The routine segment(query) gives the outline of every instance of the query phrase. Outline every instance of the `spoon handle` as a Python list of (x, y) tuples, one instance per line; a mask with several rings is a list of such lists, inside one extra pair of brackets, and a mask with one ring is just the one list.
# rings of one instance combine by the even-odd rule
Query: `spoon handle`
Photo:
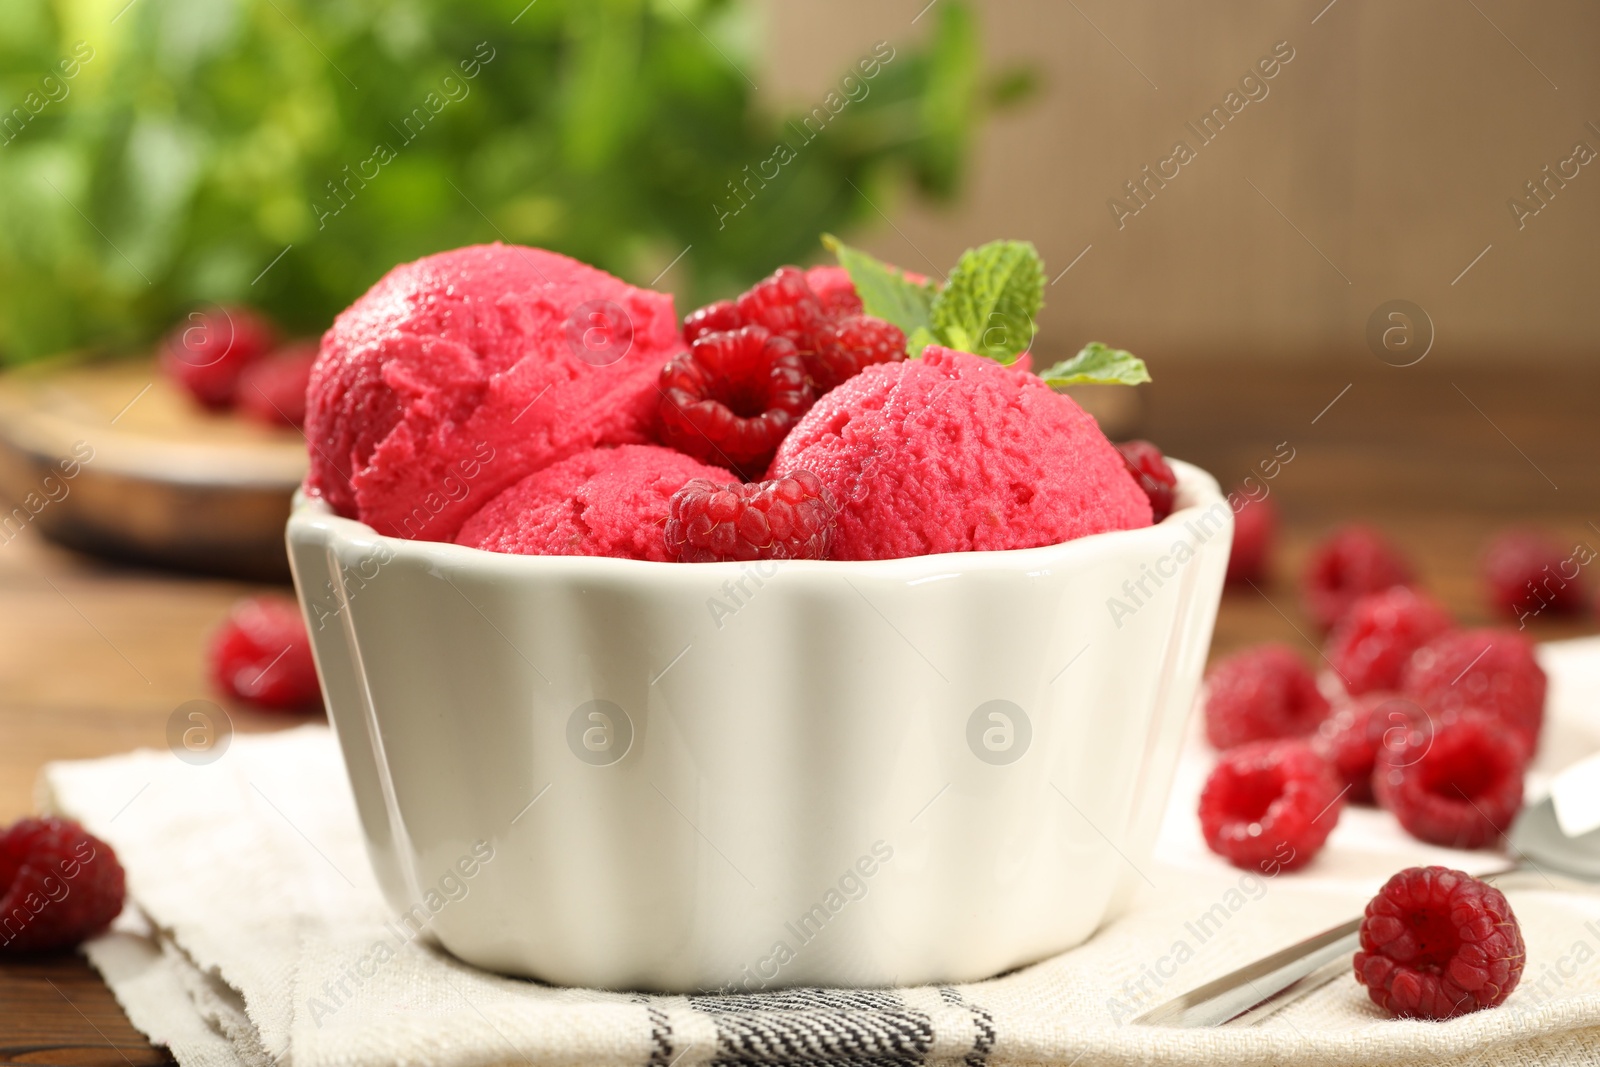
[(1191, 990), (1133, 1019), (1134, 1024), (1189, 1028), (1217, 1026), (1277, 996), (1329, 963), (1353, 952), (1358, 945), (1361, 919), (1357, 917)]

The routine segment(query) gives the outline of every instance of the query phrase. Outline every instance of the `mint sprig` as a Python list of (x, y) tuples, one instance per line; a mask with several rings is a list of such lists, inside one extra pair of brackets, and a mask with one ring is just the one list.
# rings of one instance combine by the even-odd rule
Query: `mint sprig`
[(1134, 385), (1152, 381), (1143, 361), (1126, 350), (1112, 348), (1100, 342), (1090, 342), (1073, 357), (1039, 372), (1039, 376), (1049, 385), (1056, 388), (1085, 383)]
[[(929, 344), (938, 344), (1009, 364), (1031, 348), (1047, 282), (1043, 261), (1031, 242), (999, 240), (965, 251), (942, 287), (913, 281), (901, 271), (826, 234), (822, 239), (850, 276), (868, 314), (895, 324), (907, 335), (907, 351), (916, 359)], [(1085, 383), (1136, 384), (1151, 380), (1143, 362), (1128, 352), (1093, 341), (1071, 359), (1059, 363), (1038, 375), (1053, 388)]]
[(964, 253), (935, 299), (932, 310), (934, 332), (949, 346), (1010, 364), (1031, 345), (1036, 330), (1035, 319), (1042, 306), (1045, 278), (1042, 261), (1031, 242), (995, 241)]
[[(824, 234), (822, 240), (825, 247), (834, 252), (840, 265), (847, 271), (862, 301), (865, 313), (889, 322), (900, 328), (910, 339), (918, 330), (931, 331), (935, 289), (931, 284), (914, 282), (900, 271), (864, 252), (845, 245), (832, 235)], [(911, 347), (910, 352), (919, 353), (921, 348)]]

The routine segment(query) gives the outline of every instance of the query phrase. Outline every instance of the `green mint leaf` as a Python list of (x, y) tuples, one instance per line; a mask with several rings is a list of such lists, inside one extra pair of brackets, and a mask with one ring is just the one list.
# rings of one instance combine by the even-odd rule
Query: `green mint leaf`
[(1052, 387), (1089, 383), (1134, 385), (1152, 381), (1143, 361), (1126, 350), (1114, 349), (1100, 342), (1090, 342), (1075, 356), (1038, 373), (1039, 377)]
[(943, 342), (946, 347), (965, 352), (977, 352), (977, 342), (969, 336), (964, 326), (957, 324), (950, 324), (943, 329)]
[(1035, 319), (1043, 304), (1045, 277), (1042, 261), (1031, 242), (995, 241), (964, 253), (932, 304), (933, 329), (948, 345), (1008, 364), (1031, 345), (1035, 330)]
[(910, 358), (920, 358), (923, 351), (928, 345), (939, 343), (937, 338), (929, 328), (919, 326), (908, 335), (907, 350)]
[[(840, 266), (846, 270), (862, 301), (864, 312), (898, 326), (910, 339), (918, 330), (932, 331), (931, 307), (934, 301), (934, 289), (930, 284), (911, 281), (899, 270), (862, 251), (849, 247), (830, 234), (824, 234), (821, 241), (836, 257)], [(919, 348), (911, 347), (912, 352), (920, 352)]]

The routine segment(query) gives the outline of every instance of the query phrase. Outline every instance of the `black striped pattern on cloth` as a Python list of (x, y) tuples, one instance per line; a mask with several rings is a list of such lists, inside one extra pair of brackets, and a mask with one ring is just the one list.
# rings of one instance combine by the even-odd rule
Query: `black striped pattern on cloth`
[[(709, 1062), (716, 1067), (796, 1067), (827, 1064), (854, 1067), (918, 1067), (926, 1062), (936, 1042), (933, 1022), (925, 1012), (910, 1008), (894, 990), (854, 990), (804, 988), (760, 993), (688, 997), (688, 1006), (712, 1019), (717, 1033), (717, 1049)], [(994, 1023), (986, 1010), (965, 1000), (953, 989), (939, 990), (944, 1004), (964, 1008), (972, 1014), (974, 1039), (962, 1062), (968, 1067), (985, 1067), (994, 1043)], [(651, 1009), (653, 1047), (649, 1065), (661, 1063), (661, 1048), (673, 1044), (670, 1026), (663, 1032), (666, 1017)]]
[(942, 1000), (949, 1005), (965, 1007), (972, 1013), (976, 1034), (972, 1051), (965, 1056), (963, 1061), (966, 1067), (987, 1067), (989, 1053), (993, 1050), (995, 1039), (995, 1030), (992, 1016), (986, 1009), (974, 1003), (964, 1000), (959, 992), (949, 987), (942, 987), (939, 991)]
[(668, 1016), (659, 1004), (656, 998), (640, 995), (634, 999), (646, 1008), (651, 1027), (651, 1053), (646, 1063), (646, 1067), (670, 1067), (676, 1054), (672, 1047), (672, 1030)]

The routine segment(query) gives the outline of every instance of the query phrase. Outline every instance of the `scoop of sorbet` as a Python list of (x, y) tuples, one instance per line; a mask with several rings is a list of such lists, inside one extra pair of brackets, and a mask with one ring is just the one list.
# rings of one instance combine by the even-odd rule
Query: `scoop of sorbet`
[(1037, 378), (980, 357), (931, 345), (922, 358), (872, 366), (823, 396), (780, 445), (768, 477), (803, 469), (815, 472), (840, 505), (831, 556), (836, 559), (884, 559), (936, 553), (1037, 547), (1102, 532), (1148, 526), (1152, 517), (1150, 503), (1092, 417)]
[(646, 442), (656, 399), (655, 380), (661, 366), (681, 348), (671, 296), (635, 287), (568, 257), (537, 249), (497, 244), (457, 249), (396, 267), (338, 317), (324, 337), (309, 387), (306, 430), (312, 453), (306, 485), (340, 513), (366, 522), (385, 535), (452, 541), (464, 520), (492, 496), (535, 470), (595, 446)]
[(464, 524), (456, 540), (461, 545), (494, 551), (536, 555), (588, 555), (620, 557), (668, 562), (674, 558), (663, 535), (672, 496), (693, 478), (708, 478), (722, 484), (732, 478), (726, 469), (708, 466), (681, 452), (655, 446), (631, 446), (585, 451), (528, 476), (492, 499)]

